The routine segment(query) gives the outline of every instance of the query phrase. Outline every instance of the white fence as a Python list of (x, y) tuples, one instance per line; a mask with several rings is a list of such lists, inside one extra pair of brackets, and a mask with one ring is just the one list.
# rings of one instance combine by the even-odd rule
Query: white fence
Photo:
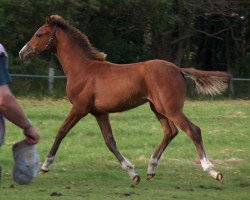
[(39, 75), (23, 74), (10, 74), (11, 77), (19, 77), (34, 78), (44, 78), (48, 79), (48, 90), (51, 95), (53, 92), (53, 88), (55, 78), (56, 79), (61, 79), (61, 78), (65, 79), (67, 77), (65, 76), (56, 76), (54, 70), (54, 68), (49, 68), (48, 73), (48, 75)]
[[(40, 75), (22, 74), (10, 74), (11, 77), (18, 77), (35, 78), (44, 78), (48, 80), (48, 91), (51, 95), (53, 93), (54, 83), (55, 79), (66, 79), (66, 76), (59, 75), (55, 75), (54, 68), (49, 68), (48, 73), (48, 75)], [(234, 82), (239, 81), (249, 82), (250, 80), (250, 79), (246, 78), (232, 78), (232, 80), (230, 84), (229, 89), (231, 94), (234, 94)]]

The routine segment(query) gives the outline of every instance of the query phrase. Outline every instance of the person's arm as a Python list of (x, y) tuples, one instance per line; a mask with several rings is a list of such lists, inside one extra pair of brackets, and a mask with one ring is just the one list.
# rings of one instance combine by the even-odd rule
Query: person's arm
[(1, 85), (0, 88), (0, 111), (2, 115), (14, 124), (23, 129), (24, 130), (24, 134), (27, 138), (28, 143), (32, 144), (36, 144), (39, 141), (40, 137), (38, 132), (34, 127), (33, 129), (32, 124), (30, 120), (25, 115), (13, 94), (11, 92), (8, 85)]

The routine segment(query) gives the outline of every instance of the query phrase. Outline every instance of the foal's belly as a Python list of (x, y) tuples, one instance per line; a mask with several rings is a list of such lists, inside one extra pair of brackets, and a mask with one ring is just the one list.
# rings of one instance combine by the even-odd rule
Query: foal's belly
[(92, 110), (97, 113), (108, 113), (125, 111), (136, 107), (141, 105), (147, 102), (148, 101), (146, 97), (144, 95), (140, 94), (135, 94), (131, 96), (126, 96), (126, 91), (124, 91), (118, 96), (114, 94), (108, 93), (101, 98), (99, 98), (95, 99), (94, 104), (92, 107)]

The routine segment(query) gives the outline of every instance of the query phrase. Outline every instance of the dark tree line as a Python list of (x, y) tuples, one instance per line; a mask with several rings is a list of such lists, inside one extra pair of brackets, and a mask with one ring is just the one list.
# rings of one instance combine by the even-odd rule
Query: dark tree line
[(157, 58), (169, 60), (180, 66), (186, 67), (191, 66), (202, 69), (209, 70), (224, 70), (232, 72), (234, 75), (242, 77), (250, 77), (250, 2), (246, 0), (130, 0), (46, 0), (42, 1), (32, 0), (17, 0), (13, 1), (5, 0), (0, 0), (0, 40), (7, 48), (10, 58), (10, 71), (14, 73), (41, 73), (47, 70), (47, 66), (52, 64), (57, 65), (52, 57), (48, 55), (34, 59), (32, 62), (24, 64), (19, 60), (18, 55), (19, 50), (32, 35), (44, 22), (46, 15), (58, 14), (86, 34), (94, 46), (108, 54), (108, 60), (119, 63), (125, 63)]

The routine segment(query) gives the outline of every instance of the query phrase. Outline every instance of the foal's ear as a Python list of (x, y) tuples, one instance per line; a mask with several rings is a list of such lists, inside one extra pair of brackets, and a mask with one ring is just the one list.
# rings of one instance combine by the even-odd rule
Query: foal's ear
[(51, 25), (52, 25), (52, 21), (50, 16), (47, 16), (46, 19), (46, 24)]

